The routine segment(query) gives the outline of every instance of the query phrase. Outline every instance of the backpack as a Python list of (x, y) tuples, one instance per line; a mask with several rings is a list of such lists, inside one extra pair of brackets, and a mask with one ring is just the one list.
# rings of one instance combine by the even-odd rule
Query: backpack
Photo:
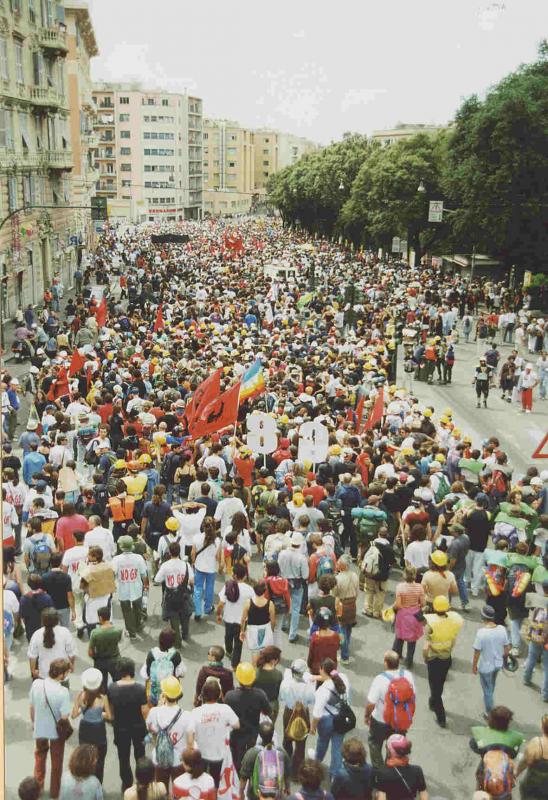
[(482, 763), (480, 768), (482, 775), (482, 787), (494, 800), (501, 796), (507, 796), (511, 794), (512, 790), (516, 783), (513, 759), (509, 757), (507, 753), (502, 750), (487, 750), (482, 759)]
[(94, 447), (91, 443), (86, 449), (84, 456), (84, 462), (86, 465), (93, 466), (97, 464), (98, 459), (96, 451), (96, 447)]
[(545, 631), (546, 621), (546, 610), (540, 607), (534, 609), (528, 622), (527, 640), (535, 644), (544, 645), (546, 641)]
[(240, 596), (240, 591), (239, 586), (237, 581), (233, 579), (230, 580), (225, 583), (225, 593), (226, 599), (230, 602), (234, 603), (238, 601)]
[(288, 613), (289, 609), (287, 604), (286, 599), (284, 594), (277, 594), (273, 592), (269, 585), (269, 596), (275, 607), (276, 615)]
[(284, 780), (284, 759), (280, 751), (271, 746), (260, 751), (255, 760), (252, 777), (252, 789), (255, 796), (259, 797), (261, 793), (268, 792), (269, 796), (275, 791), (277, 798), (282, 798), (283, 794)]
[(372, 578), (376, 578), (380, 573), (381, 563), (380, 552), (375, 545), (371, 545), (367, 551), (362, 562), (362, 570), (367, 577)]
[(163, 461), (160, 473), (160, 481), (164, 484), (168, 484), (173, 483), (175, 472), (179, 463), (179, 455), (176, 453), (168, 453)]
[(331, 524), (334, 531), (338, 531), (342, 522), (342, 509), (337, 498), (330, 497), (332, 498), (326, 498), (323, 502), (323, 506), (325, 517)]
[(507, 576), (506, 590), (510, 597), (515, 599), (521, 597), (526, 590), (531, 580), (531, 573), (524, 564), (512, 564), (509, 568)]
[(488, 329), (486, 324), (482, 323), (479, 327), (478, 332), (478, 338), (483, 339), (487, 338), (488, 334)]
[(333, 727), (334, 731), (343, 735), (354, 729), (356, 726), (356, 716), (346, 699), (346, 695), (340, 695), (333, 692), (331, 693), (336, 696), (338, 700), (336, 713), (332, 714), (326, 705), (326, 710), (330, 713), (333, 718)]
[(181, 715), (182, 711), (180, 708), (166, 728), (160, 727), (156, 738), (156, 761), (158, 767), (167, 769), (176, 766), (175, 762), (174, 743), (170, 734), (171, 730)]
[(189, 591), (188, 587), (189, 573), (188, 565), (182, 582), (174, 587), (166, 587), (164, 594), (164, 605), (168, 613), (186, 611), (192, 614), (192, 596)]
[(95, 502), (106, 510), (107, 506), (108, 506), (109, 494), (106, 484), (97, 484), (93, 490)]
[(41, 538), (33, 542), (33, 545), (30, 556), (35, 572), (42, 574), (48, 571), (50, 567), (52, 552), (51, 548), (45, 536), (42, 536)]
[(174, 667), (172, 657), (176, 651), (175, 648), (170, 648), (167, 652), (162, 652), (160, 656), (155, 657), (150, 667), (150, 688), (149, 697), (150, 701), (153, 705), (157, 705), (161, 692), (161, 682), (164, 678), (172, 676)]
[(435, 493), (435, 502), (440, 503), (451, 490), (449, 483), (445, 475), (441, 474), (439, 477), (438, 485), (437, 489)]
[(310, 728), (307, 719), (305, 706), (300, 701), (296, 701), (287, 725), (285, 729), (285, 737), (293, 741), (304, 741), (307, 737), (310, 731)]
[(322, 576), (327, 575), (334, 575), (333, 560), (327, 555), (322, 555), (319, 559), (317, 566), (316, 575), (318, 581)]
[(507, 484), (507, 477), (501, 470), (494, 470), (489, 481), (485, 484), (485, 492), (488, 494), (493, 495), (499, 498), (505, 497), (508, 489)]
[(414, 691), (410, 682), (404, 675), (404, 671), (400, 669), (399, 676), (393, 677), (386, 672), (382, 674), (388, 678), (390, 682), (386, 693), (384, 704), (384, 720), (395, 732), (404, 733), (411, 727), (416, 705), (416, 700)]

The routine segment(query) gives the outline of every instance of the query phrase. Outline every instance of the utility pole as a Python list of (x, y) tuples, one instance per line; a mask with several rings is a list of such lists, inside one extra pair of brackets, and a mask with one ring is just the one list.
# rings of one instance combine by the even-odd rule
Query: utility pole
[(474, 278), (475, 266), (476, 250), (476, 246), (474, 245), (472, 250), (471, 267), (470, 280), (470, 284), (472, 284)]

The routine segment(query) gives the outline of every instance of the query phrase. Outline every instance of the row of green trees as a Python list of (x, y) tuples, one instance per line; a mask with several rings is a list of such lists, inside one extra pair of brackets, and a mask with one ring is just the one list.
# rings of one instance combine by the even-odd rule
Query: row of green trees
[[(548, 43), (543, 41), (536, 62), (521, 66), (489, 91), (483, 101), (474, 96), (462, 102), (452, 126), (434, 136), (424, 134), (384, 147), (358, 134), (345, 134), (344, 139), (308, 156), (271, 177), (268, 188), (271, 202), (278, 208), (286, 223), (299, 223), (311, 232), (350, 239), (356, 245), (389, 248), (394, 235), (406, 239), (417, 254), (476, 250), (496, 255), (507, 265), (537, 272), (547, 270), (548, 246)], [(444, 213), (443, 223), (427, 223), (429, 200), (440, 200), (454, 213)], [(426, 191), (418, 193), (421, 181)]]

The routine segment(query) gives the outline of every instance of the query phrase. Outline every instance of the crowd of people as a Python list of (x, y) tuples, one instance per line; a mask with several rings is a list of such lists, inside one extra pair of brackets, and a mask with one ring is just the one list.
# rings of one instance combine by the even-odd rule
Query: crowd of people
[[(463, 785), (460, 797), (535, 800), (548, 797), (548, 715), (541, 716), (539, 734), (530, 740), (510, 726), (521, 692), (537, 692), (548, 703), (548, 472), (534, 467), (516, 475), (498, 435), (476, 442), (457, 427), (451, 407), (441, 411), (395, 381), (397, 339), (405, 342), (404, 374), (449, 385), (460, 337), (476, 337), (481, 355), (473, 380), (480, 407), (497, 379), (503, 396), (530, 412), (534, 394), (545, 400), (548, 371), (545, 321), (527, 316), (527, 299), (501, 285), (471, 286), (430, 266), (409, 267), (286, 229), (272, 219), (184, 223), (175, 228), (180, 241), (165, 243), (152, 226), (105, 230), (88, 265), (78, 273), (78, 293), (61, 308), (59, 286), (46, 294), (43, 312), (24, 311), (16, 335), (30, 361), (29, 375), (21, 383), (5, 368), (2, 374), (2, 496), (5, 681), (26, 679), (17, 664), (27, 661), (34, 772), (19, 785), (20, 800), (38, 800), (48, 783), (50, 798), (102, 800), (105, 768), (118, 772), (124, 800), (242, 798), (427, 800), (435, 759), (423, 769), (411, 758), (415, 709), (427, 705), (435, 727), (450, 728), (460, 700), (443, 695), (462, 627), (475, 631), (469, 669), (481, 686), (483, 701), (469, 744), (478, 757), (475, 779)], [(511, 344), (526, 318), (533, 369), (516, 349), (500, 367), (496, 339)], [(201, 663), (192, 637), (205, 629), (212, 636), (205, 663), (191, 682), (188, 667)], [(500, 671), (515, 672), (521, 656), (526, 661), (509, 697), (500, 697), (496, 684)], [(415, 679), (419, 652), (427, 671), (429, 698), (418, 695)], [(369, 639), (393, 629), (393, 644), (376, 652)], [(368, 652), (353, 637), (355, 626), (367, 626)], [(367, 681), (366, 705), (359, 710), (352, 694)], [(22, 394), (31, 399), (28, 419), (20, 420)], [(373, 680), (366, 680), (364, 657), (376, 664)], [(141, 659), (128, 658), (127, 641)]]

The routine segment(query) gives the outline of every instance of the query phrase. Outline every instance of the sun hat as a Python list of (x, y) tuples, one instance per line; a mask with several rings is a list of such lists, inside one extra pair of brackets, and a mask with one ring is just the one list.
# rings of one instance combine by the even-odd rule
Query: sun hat
[(484, 605), (481, 610), (481, 617), (486, 620), (490, 621), (494, 621), (495, 617), (495, 611), (493, 607), (489, 605)]
[(83, 672), (81, 676), (82, 688), (89, 691), (95, 691), (103, 684), (103, 676), (100, 670), (91, 666)]
[(122, 535), (118, 540), (118, 546), (121, 551), (125, 552), (132, 551), (134, 547), (134, 541), (132, 537), (128, 535)]

